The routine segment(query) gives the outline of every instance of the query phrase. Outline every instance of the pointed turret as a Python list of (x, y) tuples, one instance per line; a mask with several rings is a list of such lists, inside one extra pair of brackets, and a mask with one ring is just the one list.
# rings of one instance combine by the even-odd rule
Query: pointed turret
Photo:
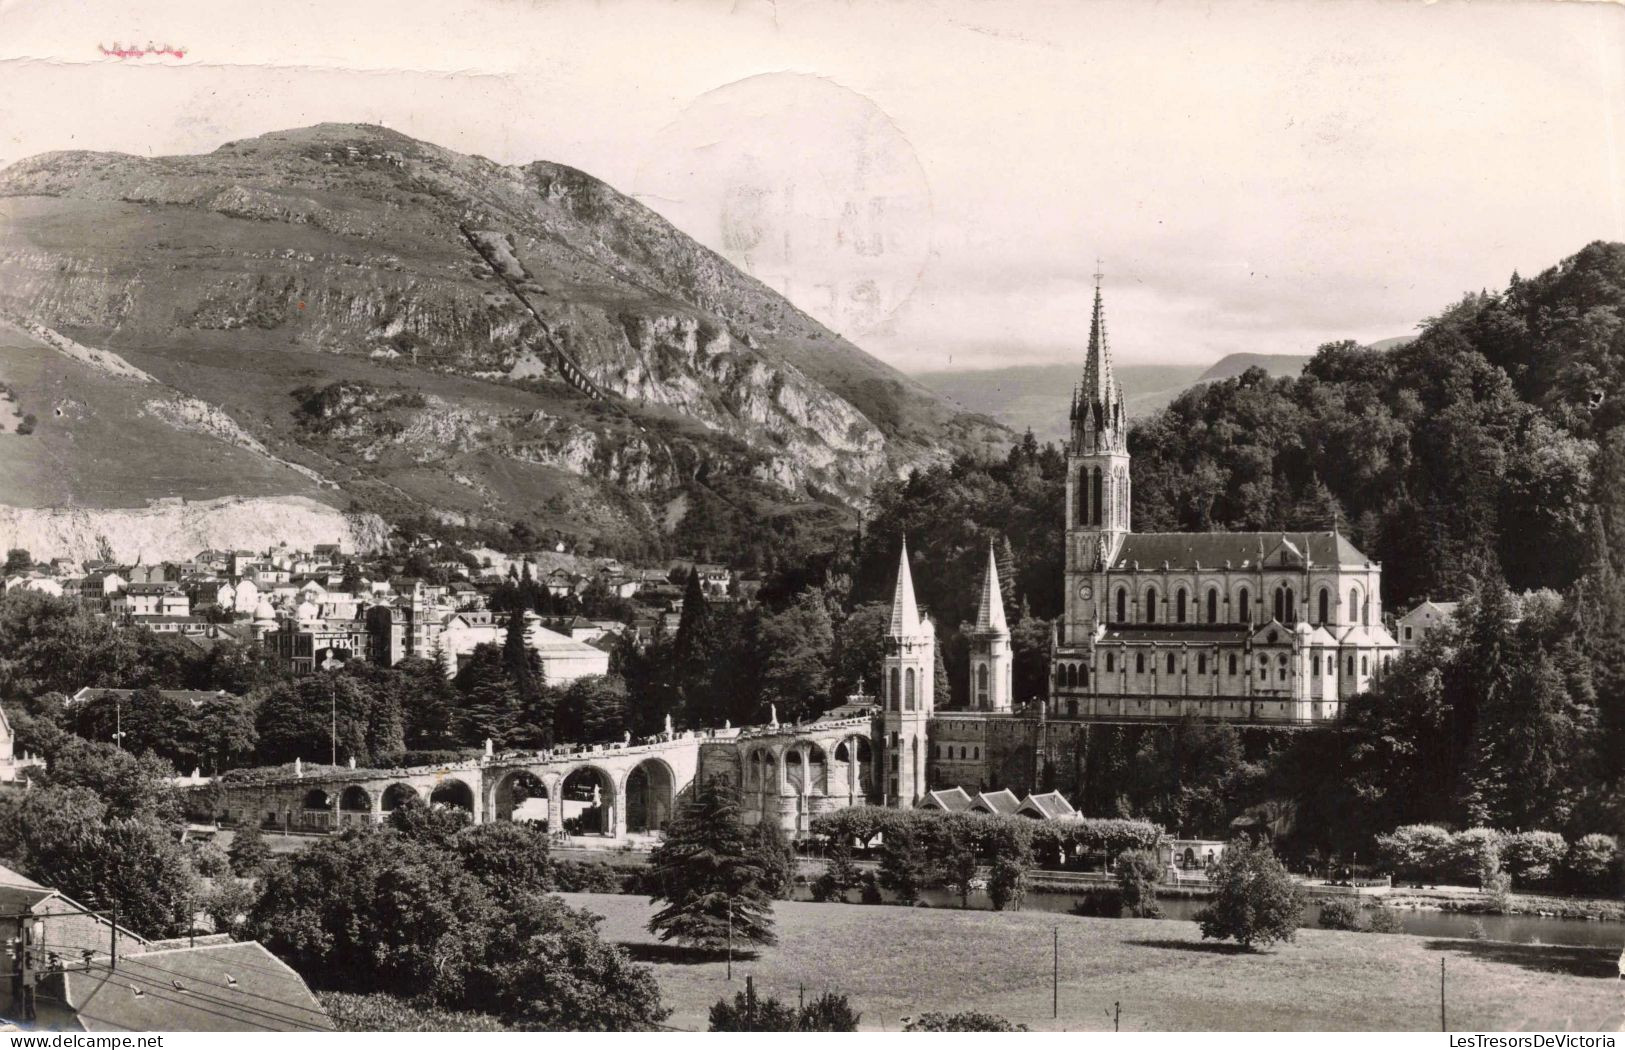
[(1009, 633), (1004, 610), (996, 560), (991, 540), (988, 549), (988, 560), (980, 593), (979, 604), (975, 629), (977, 633), (996, 634), (1007, 637)]
[(911, 637), (920, 633), (921, 624), (910, 571), (905, 537), (901, 548), (899, 567), (896, 581), (889, 633), (891, 637)]

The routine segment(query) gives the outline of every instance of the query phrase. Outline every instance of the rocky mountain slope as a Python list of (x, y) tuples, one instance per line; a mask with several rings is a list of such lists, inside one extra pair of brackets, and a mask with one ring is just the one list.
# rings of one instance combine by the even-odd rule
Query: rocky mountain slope
[[(578, 535), (634, 536), (654, 525), (680, 530), (696, 505), (717, 505), (736, 519), (860, 506), (873, 483), (969, 447), (1000, 445), (1009, 435), (875, 360), (627, 197), (582, 172), (546, 162), (507, 167), (368, 126), (322, 125), (228, 144), (207, 155), (159, 158), (84, 152), (42, 154), (0, 172), (0, 316), (62, 356), (104, 354), (130, 371), (97, 377), (123, 390), (122, 413), (137, 385), (161, 392), (139, 400), (139, 417), (190, 437), (210, 437), (257, 461), (252, 495), (271, 487), (347, 509), (532, 525)], [(57, 470), (1, 476), (0, 505), (46, 507), (77, 499), (124, 507), (175, 492), (153, 469), (128, 471), (116, 493), (86, 491)], [(40, 464), (83, 438), (71, 421), (36, 410), (48, 398), (22, 383), (18, 393), (41, 425), (28, 437), (0, 433), (1, 451)], [(187, 490), (195, 499), (244, 495), (240, 462)], [(0, 382), (27, 371), (0, 346)], [(193, 455), (158, 439), (147, 451), (169, 460)]]

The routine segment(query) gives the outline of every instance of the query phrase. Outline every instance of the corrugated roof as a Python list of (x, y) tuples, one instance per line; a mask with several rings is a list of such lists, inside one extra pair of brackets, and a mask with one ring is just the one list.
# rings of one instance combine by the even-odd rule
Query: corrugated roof
[(1256, 567), (1267, 557), (1273, 566), (1276, 560), (1272, 555), (1284, 541), (1315, 566), (1363, 567), (1372, 561), (1337, 531), (1326, 532), (1176, 533), (1131, 533), (1125, 536), (1112, 568), (1127, 569), (1137, 564), (1141, 570), (1160, 570), (1165, 561), (1171, 568), (1223, 568), (1228, 563), (1231, 568)]

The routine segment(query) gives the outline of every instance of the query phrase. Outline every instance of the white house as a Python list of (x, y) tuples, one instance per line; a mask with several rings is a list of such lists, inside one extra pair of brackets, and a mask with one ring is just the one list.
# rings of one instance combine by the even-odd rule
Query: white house
[(1453, 623), (1455, 618), (1459, 602), (1437, 602), (1426, 600), (1399, 618), (1397, 623), (1399, 644), (1402, 651), (1409, 652), (1421, 647), (1432, 633)]

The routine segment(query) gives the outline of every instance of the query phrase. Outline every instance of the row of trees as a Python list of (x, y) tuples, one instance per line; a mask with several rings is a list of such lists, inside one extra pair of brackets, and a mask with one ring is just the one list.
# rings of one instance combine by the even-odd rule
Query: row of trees
[(1558, 833), (1543, 831), (1504, 832), (1490, 828), (1477, 827), (1454, 833), (1433, 825), (1408, 825), (1375, 837), (1379, 861), (1398, 878), (1419, 881), (1474, 882), (1488, 889), (1494, 886), (1496, 877), (1505, 873), (1512, 887), (1541, 890), (1566, 889), (1581, 893), (1606, 894), (1618, 889), (1621, 858), (1616, 838), (1592, 832), (1568, 842)]

